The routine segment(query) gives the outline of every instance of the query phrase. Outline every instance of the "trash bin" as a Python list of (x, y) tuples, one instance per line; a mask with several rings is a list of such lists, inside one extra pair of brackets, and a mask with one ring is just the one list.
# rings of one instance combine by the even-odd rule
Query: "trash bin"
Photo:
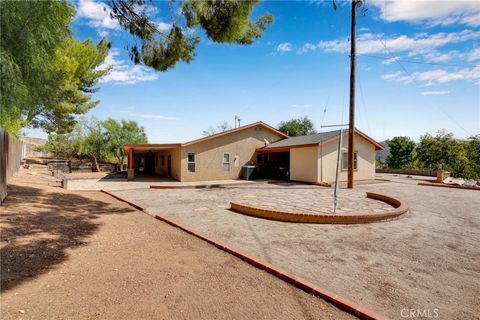
[(241, 177), (242, 179), (247, 180), (252, 180), (256, 179), (256, 167), (251, 165), (245, 165), (247, 166), (242, 166)]

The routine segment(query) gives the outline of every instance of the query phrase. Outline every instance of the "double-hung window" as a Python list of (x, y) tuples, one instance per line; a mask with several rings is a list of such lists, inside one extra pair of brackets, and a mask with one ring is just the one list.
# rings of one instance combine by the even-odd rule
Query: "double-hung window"
[(195, 153), (190, 152), (188, 153), (187, 154), (187, 166), (188, 172), (195, 172)]
[[(342, 171), (347, 171), (348, 169), (348, 153), (349, 152), (345, 151), (343, 152), (342, 153)], [(355, 150), (354, 155), (354, 170), (357, 170), (357, 153)]]
[(223, 170), (226, 171), (230, 171), (230, 154), (228, 153), (224, 153), (223, 156)]

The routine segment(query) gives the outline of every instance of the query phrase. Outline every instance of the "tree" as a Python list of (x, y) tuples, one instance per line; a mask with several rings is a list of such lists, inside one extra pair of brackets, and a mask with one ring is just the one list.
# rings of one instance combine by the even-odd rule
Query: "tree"
[(292, 119), (288, 121), (282, 121), (278, 126), (280, 131), (292, 137), (304, 135), (315, 134), (316, 132), (313, 121), (306, 116), (302, 118)]
[[(475, 156), (468, 155), (471, 153), (475, 153), (476, 139), (475, 137), (472, 142), (459, 140), (454, 138), (452, 133), (443, 130), (438, 132), (436, 136), (434, 136), (427, 134), (421, 137), (420, 142), (417, 148), (417, 155), (421, 165), (426, 168), (435, 169), (441, 169), (449, 171), (454, 176), (465, 178), (473, 178), (478, 177), (480, 173), (475, 170)], [(469, 142), (473, 147), (469, 153)]]
[(143, 127), (139, 126), (137, 122), (133, 121), (127, 121), (123, 120), (119, 121), (110, 118), (103, 122), (102, 124), (105, 131), (104, 133), (106, 142), (105, 150), (116, 158), (117, 162), (120, 166), (120, 170), (123, 170), (123, 166), (125, 158), (125, 154), (123, 146), (126, 144), (147, 143), (148, 141)]
[(0, 10), (1, 47), (0, 54), (0, 87), (1, 91), (0, 126), (5, 127), (10, 133), (18, 135), (20, 129), (26, 126), (43, 128), (47, 132), (71, 130), (75, 123), (73, 115), (85, 113), (97, 103), (90, 101), (90, 94), (95, 91), (94, 86), (99, 78), (109, 70), (98, 70), (98, 66), (103, 62), (107, 54), (109, 43), (104, 40), (95, 45), (90, 41), (83, 42), (73, 39), (69, 26), (74, 13), (73, 4), (65, 1), (0, 1)]
[(416, 144), (413, 140), (405, 136), (398, 136), (387, 141), (390, 151), (386, 159), (386, 163), (389, 168), (410, 168), (414, 167), (415, 160), (416, 156), (415, 150)]
[(146, 9), (148, 3), (144, 0), (109, 0), (109, 4), (112, 10), (111, 16), (119, 21), (120, 26), (135, 38), (134, 44), (128, 47), (131, 60), (136, 64), (142, 63), (159, 71), (165, 71), (173, 67), (180, 61), (188, 63), (194, 59), (196, 47), (201, 39), (194, 33), (194, 29), (202, 29), (208, 38), (214, 42), (221, 43), (251, 44), (254, 40), (260, 37), (262, 33), (273, 20), (273, 15), (265, 14), (255, 21), (251, 20), (251, 14), (259, 0), (230, 0), (208, 1), (201, 0), (171, 1), (170, 6), (172, 13), (171, 27), (168, 32), (160, 31)]
[(214, 128), (211, 126), (205, 130), (202, 131), (202, 135), (204, 136), (208, 136), (221, 132), (222, 132), (233, 129), (230, 126), (227, 121), (225, 121), (221, 123), (215, 128)]

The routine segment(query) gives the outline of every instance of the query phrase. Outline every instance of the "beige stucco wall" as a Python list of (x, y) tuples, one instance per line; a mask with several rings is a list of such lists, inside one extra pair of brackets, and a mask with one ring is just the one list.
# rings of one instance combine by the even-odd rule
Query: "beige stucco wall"
[(314, 183), (318, 181), (318, 154), (318, 147), (314, 146), (315, 147), (306, 147), (290, 148), (290, 180), (299, 181), (310, 182)]
[[(354, 174), (355, 180), (366, 180), (375, 178), (375, 146), (360, 136), (356, 135), (354, 142), (356, 151), (358, 152), (357, 157), (357, 169)], [(337, 157), (338, 138), (325, 143), (323, 146), (318, 148), (318, 182), (335, 182), (335, 173)], [(342, 148), (346, 152), (348, 145), (348, 135), (344, 134)], [(347, 181), (347, 171), (341, 171), (339, 177), (340, 181)], [(341, 159), (340, 157), (340, 169), (341, 167)]]
[[(157, 160), (156, 161), (155, 173), (159, 174), (163, 176), (168, 176), (168, 156), (170, 155), (172, 156), (171, 173), (171, 178), (181, 181), (181, 176), (180, 163), (181, 159), (180, 157), (181, 151), (179, 147), (174, 149), (168, 149), (160, 151), (156, 153)], [(163, 166), (161, 159), (163, 155), (164, 161)]]
[[(250, 128), (235, 132), (197, 143), (187, 146), (182, 146), (180, 153), (181, 159), (179, 163), (181, 181), (201, 181), (214, 180), (237, 179), (239, 178), (242, 166), (248, 164), (256, 164), (255, 150), (265, 145), (264, 138), (271, 142), (280, 140), (281, 136), (260, 126)], [(194, 152), (196, 160), (195, 171), (194, 173), (187, 171), (187, 153)], [(223, 171), (223, 153), (230, 153), (230, 171)], [(236, 157), (239, 160), (235, 161)]]

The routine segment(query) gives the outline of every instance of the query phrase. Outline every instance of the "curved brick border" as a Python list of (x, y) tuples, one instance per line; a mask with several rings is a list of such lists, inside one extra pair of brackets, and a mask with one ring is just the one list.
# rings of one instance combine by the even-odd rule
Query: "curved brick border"
[(392, 220), (397, 218), (408, 211), (409, 207), (408, 203), (397, 198), (377, 193), (367, 192), (366, 195), (369, 198), (385, 202), (393, 206), (392, 210), (380, 212), (356, 212), (345, 214), (332, 214), (328, 213), (322, 214), (312, 214), (262, 208), (258, 207), (250, 206), (234, 202), (230, 202), (231, 210), (244, 214), (257, 217), (287, 222), (306, 223), (331, 224), (356, 224), (376, 222), (381, 221)]
[[(165, 222), (215, 246), (215, 247), (239, 258), (253, 266), (263, 270), (290, 284), (295, 286), (308, 293), (316, 296), (334, 305), (340, 309), (361, 319), (370, 320), (379, 320), (386, 318), (374, 312), (338, 295), (317, 286), (301, 278), (296, 277), (273, 265), (261, 259), (254, 258), (239, 250), (225, 245), (201, 233), (193, 231), (186, 227), (165, 217), (159, 215), (155, 215), (156, 219)], [(146, 213), (148, 211), (143, 207), (113, 194), (105, 190), (101, 191)]]
[(451, 185), (438, 183), (433, 183), (419, 182), (418, 185), (425, 186), (439, 187), (448, 188), (460, 189), (467, 190), (471, 190), (480, 191), (480, 189), (479, 187), (469, 186)]

